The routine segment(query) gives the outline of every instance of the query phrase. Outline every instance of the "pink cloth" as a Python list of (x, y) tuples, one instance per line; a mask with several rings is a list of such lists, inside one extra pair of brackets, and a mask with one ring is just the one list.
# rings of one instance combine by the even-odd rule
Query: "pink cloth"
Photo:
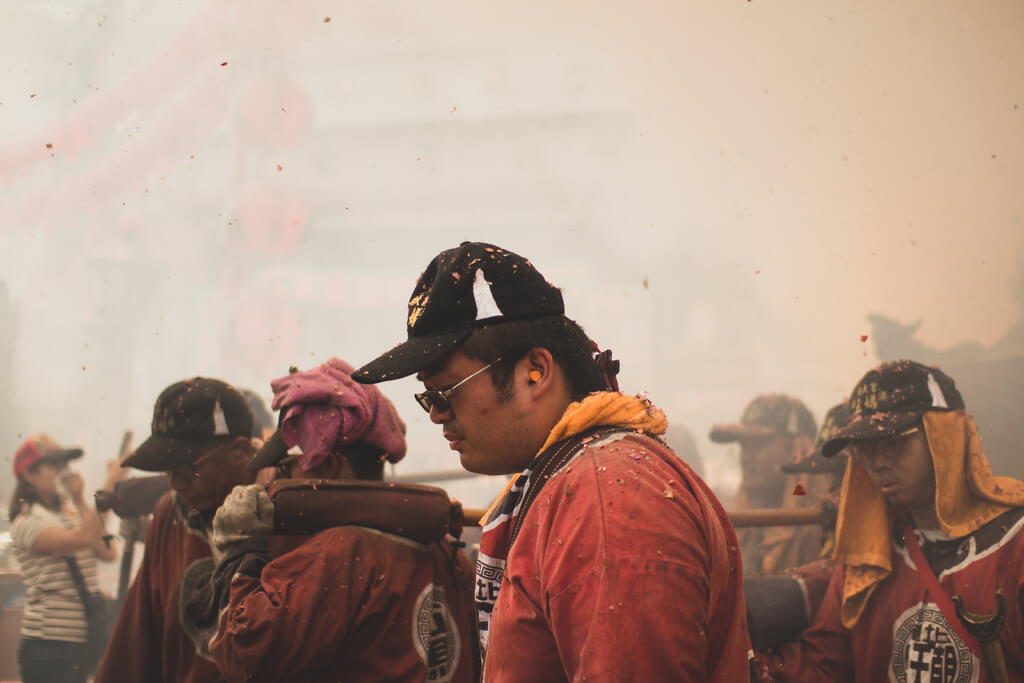
[(363, 443), (383, 451), (388, 461), (393, 463), (402, 459), (406, 454), (405, 426), (389, 400), (373, 385), (358, 384), (349, 377), (355, 368), (337, 358), (332, 358), (320, 366), (308, 371), (292, 373), (270, 382), (274, 393), (272, 409), (285, 411), (280, 426), (282, 438), (289, 447), (297, 445), (303, 450), (298, 462), (307, 471), (319, 466), (335, 447)]

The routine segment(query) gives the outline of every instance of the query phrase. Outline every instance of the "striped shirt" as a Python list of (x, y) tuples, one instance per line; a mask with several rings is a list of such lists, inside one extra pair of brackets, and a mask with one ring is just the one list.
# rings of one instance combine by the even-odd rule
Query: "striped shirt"
[[(73, 530), (80, 525), (78, 512), (69, 508), (56, 513), (36, 503), (15, 518), (10, 527), (10, 533), (26, 586), (26, 598), (20, 635), (25, 637), (85, 643), (88, 637), (88, 627), (82, 603), (65, 559), (66, 555), (32, 551), (32, 547), (42, 531), (51, 525)], [(99, 592), (96, 557), (92, 549), (83, 549), (74, 554), (90, 592)]]

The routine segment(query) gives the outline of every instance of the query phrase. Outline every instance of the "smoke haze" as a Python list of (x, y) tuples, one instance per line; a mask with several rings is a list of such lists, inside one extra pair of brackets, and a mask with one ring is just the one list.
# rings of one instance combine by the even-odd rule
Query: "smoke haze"
[[(55, 1), (0, 7), (4, 75), (0, 98), (1, 297), (4, 479), (18, 441), (37, 430), (87, 449), (81, 471), (97, 486), (127, 427), (144, 439), (157, 393), (182, 377), (212, 375), (270, 396), (269, 379), (340, 356), (357, 366), (405, 338), (405, 303), (418, 274), (437, 252), (467, 239), (493, 242), (527, 257), (564, 292), (568, 314), (623, 362), (622, 389), (646, 394), (697, 439), (707, 480), (727, 497), (737, 478), (730, 451), (706, 441), (711, 423), (734, 421), (755, 393), (786, 392), (802, 398), (819, 419), (877, 359), (869, 314), (920, 325), (914, 338), (936, 349), (1000, 343), (1021, 317), (1019, 263), (1024, 255), (1024, 6), (1014, 0), (977, 2), (717, 2), (551, 3), (191, 2)], [(415, 380), (382, 385), (409, 424), (410, 453), (399, 472), (458, 468), (458, 460), (412, 398)], [(472, 506), (485, 505), (501, 483), (465, 479), (450, 488)]]

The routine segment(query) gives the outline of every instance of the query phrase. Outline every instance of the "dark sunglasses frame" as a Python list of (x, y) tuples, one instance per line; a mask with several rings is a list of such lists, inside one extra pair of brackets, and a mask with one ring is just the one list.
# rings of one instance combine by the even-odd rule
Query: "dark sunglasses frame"
[(200, 477), (200, 468), (206, 461), (210, 459), (222, 449), (226, 445), (231, 442), (225, 439), (225, 441), (212, 447), (194, 460), (166, 471), (169, 473), (175, 474), (184, 479), (190, 479)]
[(500, 357), (493, 361), (463, 379), (454, 385), (444, 390), (429, 390), (419, 393), (413, 395), (418, 404), (429, 414), (434, 407), (440, 412), (445, 413), (449, 412), (452, 408), (449, 398), (460, 387), (469, 381), (492, 367), (496, 364), (501, 361)]

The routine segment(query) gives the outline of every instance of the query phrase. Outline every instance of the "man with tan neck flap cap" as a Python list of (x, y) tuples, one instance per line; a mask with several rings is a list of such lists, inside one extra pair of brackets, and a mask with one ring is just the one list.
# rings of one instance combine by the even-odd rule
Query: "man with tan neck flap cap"
[(822, 446), (827, 458), (846, 448), (850, 454), (840, 500), (834, 563), (838, 565), (814, 621), (798, 641), (774, 653), (757, 654), (763, 681), (818, 681), (970, 683), (1024, 681), (1024, 494), (1024, 482), (992, 475), (976, 428), (952, 379), (940, 370), (905, 359), (881, 365), (865, 374), (848, 399), (851, 419)]

